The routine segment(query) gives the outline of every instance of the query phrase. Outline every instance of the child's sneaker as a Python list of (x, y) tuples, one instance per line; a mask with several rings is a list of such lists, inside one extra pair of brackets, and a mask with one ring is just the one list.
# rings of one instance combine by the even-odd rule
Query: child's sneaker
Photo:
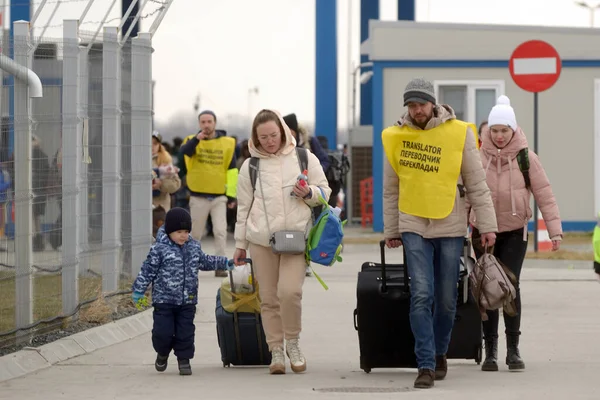
[(190, 364), (189, 359), (178, 359), (179, 373), (181, 375), (192, 375), (191, 365)]
[(291, 339), (287, 341), (286, 348), (287, 355), (290, 360), (291, 368), (295, 373), (304, 372), (306, 369), (306, 361), (299, 346), (299, 339)]
[(168, 355), (166, 356), (162, 356), (157, 354), (157, 357), (155, 363), (155, 369), (159, 372), (163, 372), (166, 370), (168, 363)]
[(272, 360), (270, 366), (269, 365), (270, 374), (285, 374), (285, 357), (282, 348), (277, 347), (272, 350), (271, 354), (272, 356)]

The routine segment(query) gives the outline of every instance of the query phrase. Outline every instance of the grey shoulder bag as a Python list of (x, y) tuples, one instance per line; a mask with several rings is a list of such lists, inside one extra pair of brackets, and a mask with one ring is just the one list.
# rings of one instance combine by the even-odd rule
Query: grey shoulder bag
[(269, 221), (264, 194), (262, 179), (260, 179), (260, 171), (257, 167), (257, 173), (259, 176), (259, 181), (266, 221), (268, 230), (271, 235), (269, 242), (274, 254), (283, 254), (296, 255), (305, 254), (306, 246), (306, 235), (304, 231), (288, 230), (283, 230), (272, 233), (269, 225)]

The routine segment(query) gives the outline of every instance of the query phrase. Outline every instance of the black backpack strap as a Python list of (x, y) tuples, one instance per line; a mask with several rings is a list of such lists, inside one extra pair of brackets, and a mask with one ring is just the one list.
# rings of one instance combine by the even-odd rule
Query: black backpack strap
[(300, 168), (301, 172), (305, 170), (308, 170), (308, 152), (306, 148), (300, 147), (296, 147), (296, 150)]
[(517, 155), (517, 162), (522, 173), (526, 186), (528, 189), (531, 187), (531, 183), (529, 173), (530, 164), (529, 159), (529, 152), (528, 148), (523, 148), (525, 149), (521, 149)]
[(257, 157), (252, 157), (250, 158), (249, 171), (252, 187), (252, 189), (255, 190), (255, 186), (256, 184), (259, 165), (259, 160), (261, 160)]

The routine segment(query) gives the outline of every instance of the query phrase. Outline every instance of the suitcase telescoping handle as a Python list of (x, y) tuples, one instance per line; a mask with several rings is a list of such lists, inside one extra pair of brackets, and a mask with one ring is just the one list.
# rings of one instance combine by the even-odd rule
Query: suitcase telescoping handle
[[(386, 240), (381, 240), (380, 243), (381, 263), (382, 279), (381, 277), (382, 285), (381, 289), (383, 293), (387, 291), (387, 284), (386, 263), (385, 254)], [(409, 279), (407, 267), (406, 252), (403, 245), (403, 258), (404, 266), (403, 271), (404, 279), (403, 277), (404, 282), (403, 283), (404, 291), (407, 292), (409, 291)]]
[[(243, 262), (250, 265), (251, 274), (252, 282), (253, 294), (256, 290), (255, 279), (253, 265), (252, 261), (250, 258), (249, 258), (242, 259)], [(232, 271), (229, 271), (229, 275), (231, 294), (235, 294), (234, 284), (233, 279), (233, 275)]]

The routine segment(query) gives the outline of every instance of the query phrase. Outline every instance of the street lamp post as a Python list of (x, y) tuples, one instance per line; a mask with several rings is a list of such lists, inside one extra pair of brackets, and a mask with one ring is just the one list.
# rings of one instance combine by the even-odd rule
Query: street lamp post
[(584, 8), (588, 9), (590, 13), (590, 27), (594, 28), (595, 22), (595, 18), (594, 20), (595, 15), (595, 11), (600, 8), (600, 3), (599, 3), (594, 6), (592, 6), (585, 1), (575, 1), (575, 4)]
[(259, 90), (258, 86), (253, 87), (248, 89), (247, 102), (247, 112), (248, 118), (250, 121), (251, 124), (253, 120), (252, 103), (252, 99), (253, 95), (258, 96), (259, 94)]
[[(353, 83), (352, 98), (352, 128), (356, 127), (356, 93), (357, 89), (356, 80), (356, 75), (362, 68), (367, 67), (372, 67), (373, 62), (365, 62), (356, 66), (352, 74), (353, 80), (352, 78)], [(360, 80), (361, 84), (367, 83), (373, 75), (373, 71), (368, 71), (360, 75)]]

